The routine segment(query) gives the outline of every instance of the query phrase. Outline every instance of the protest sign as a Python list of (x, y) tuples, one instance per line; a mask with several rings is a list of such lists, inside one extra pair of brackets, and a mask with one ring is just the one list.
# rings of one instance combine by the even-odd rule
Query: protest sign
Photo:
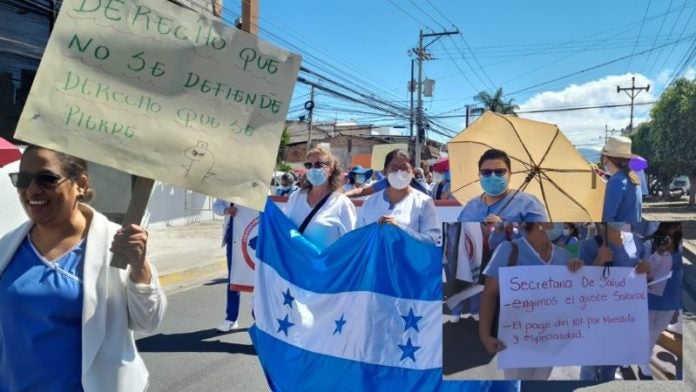
[(375, 170), (384, 170), (384, 165), (385, 159), (387, 154), (393, 150), (398, 149), (408, 151), (408, 145), (401, 143), (394, 144), (388, 144), (374, 145), (373, 147), (371, 159), (371, 168)]
[(647, 283), (645, 275), (632, 274), (633, 269), (625, 267), (610, 267), (608, 276), (603, 277), (604, 267), (584, 267), (575, 273), (569, 272), (565, 266), (519, 266), (500, 268), (500, 301), (499, 337), (508, 347), (498, 354), (498, 367), (505, 368), (588, 365), (643, 364), (651, 351), (648, 339)]
[(50, 39), (18, 125), (16, 138), (77, 156), (140, 176), (160, 180), (260, 210), (264, 206), (292, 91), (300, 67), (300, 57), (275, 47), (251, 35), (163, 0), (131, 0), (115, 1), (93, 0), (65, 0)]

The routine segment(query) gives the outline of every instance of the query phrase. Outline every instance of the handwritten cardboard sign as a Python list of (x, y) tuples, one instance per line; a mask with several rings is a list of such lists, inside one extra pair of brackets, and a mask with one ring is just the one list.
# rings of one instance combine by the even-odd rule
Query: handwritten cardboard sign
[(563, 266), (501, 267), (499, 280), (501, 305), (498, 336), (508, 347), (498, 354), (498, 367), (504, 368), (588, 365), (642, 364), (649, 358), (647, 292), (646, 276), (631, 274), (632, 268), (622, 267), (610, 267), (608, 277), (603, 277), (603, 267), (584, 267), (572, 274)]
[(371, 159), (371, 168), (375, 170), (384, 170), (384, 165), (385, 159), (389, 152), (393, 150), (398, 149), (408, 151), (408, 145), (403, 143), (397, 143), (393, 144), (388, 144), (374, 145), (373, 147)]
[(289, 102), (301, 61), (299, 56), (277, 48), (248, 34), (163, 0), (65, 0), (18, 125), (17, 138), (142, 176), (160, 180), (261, 210), (267, 196)]

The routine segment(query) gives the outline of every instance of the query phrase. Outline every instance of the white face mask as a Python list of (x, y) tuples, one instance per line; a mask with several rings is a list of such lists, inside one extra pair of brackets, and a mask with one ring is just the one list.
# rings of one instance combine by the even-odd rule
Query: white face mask
[(571, 232), (571, 230), (569, 229), (563, 229), (563, 236), (567, 237), (570, 236)]
[(402, 190), (409, 186), (410, 182), (411, 182), (412, 176), (409, 172), (405, 171), (396, 171), (398, 172), (393, 172), (388, 175), (388, 179), (390, 186), (398, 190)]
[(433, 175), (433, 182), (438, 183), (440, 183), (444, 178), (443, 174), (437, 173)]

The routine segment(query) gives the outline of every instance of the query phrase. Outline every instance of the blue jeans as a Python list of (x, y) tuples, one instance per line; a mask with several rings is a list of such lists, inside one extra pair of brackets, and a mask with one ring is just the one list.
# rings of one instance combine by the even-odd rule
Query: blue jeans
[(616, 365), (611, 365), (607, 366), (603, 365), (604, 366), (582, 366), (580, 373), (580, 380), (585, 381), (598, 381), (603, 382), (612, 381), (615, 379), (615, 375), (616, 369), (620, 366)]
[[(231, 321), (236, 321), (239, 313), (240, 295), (241, 294), (237, 291), (230, 290), (231, 274), (232, 246), (232, 237), (230, 234), (226, 242), (226, 254), (228, 274), (227, 275), (227, 282), (226, 286), (227, 290), (226, 313), (226, 320)], [(232, 223), (230, 221), (230, 226)]]

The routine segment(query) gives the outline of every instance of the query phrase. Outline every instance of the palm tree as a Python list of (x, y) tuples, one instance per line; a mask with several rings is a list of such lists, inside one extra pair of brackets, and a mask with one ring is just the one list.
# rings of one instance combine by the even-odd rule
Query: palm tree
[(483, 104), (486, 109), (497, 113), (506, 114), (515, 114), (515, 110), (520, 108), (518, 105), (512, 103), (513, 99), (507, 100), (509, 101), (504, 101), (503, 96), (504, 96), (502, 88), (498, 88), (496, 92), (492, 95), (486, 91), (482, 91), (477, 94), (473, 99)]

